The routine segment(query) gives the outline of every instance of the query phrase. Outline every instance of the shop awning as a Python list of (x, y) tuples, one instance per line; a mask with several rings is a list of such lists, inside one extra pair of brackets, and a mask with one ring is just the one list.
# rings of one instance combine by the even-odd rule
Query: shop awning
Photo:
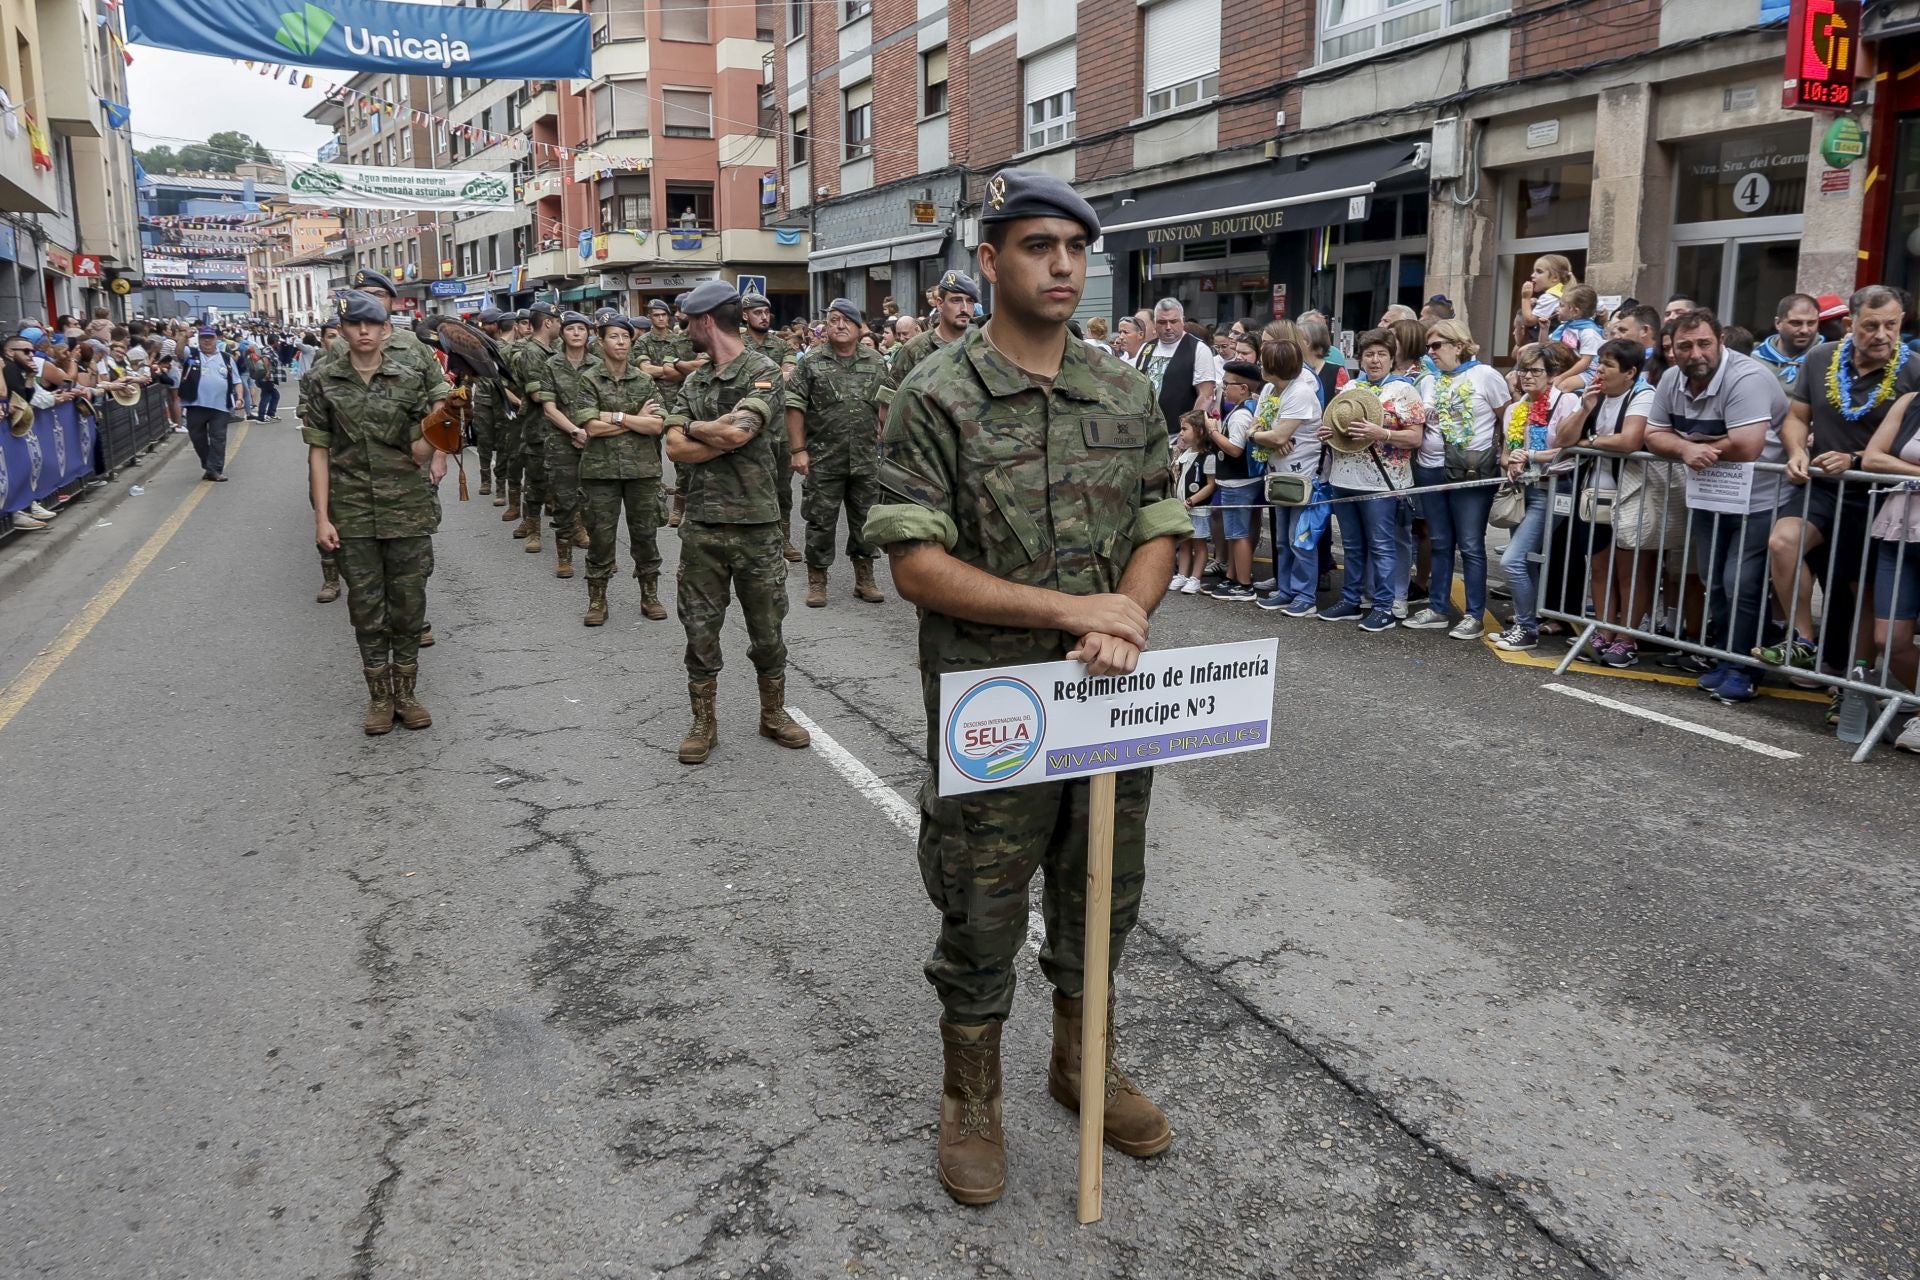
[(564, 291), (560, 296), (561, 302), (576, 302), (606, 296), (611, 292), (602, 288), (596, 284)]
[(1365, 218), (1370, 197), (1377, 191), (1407, 187), (1418, 170), (1413, 167), (1419, 150), (1414, 142), (1395, 142), (1286, 159), (1273, 165), (1152, 189), (1125, 203), (1110, 198), (1097, 204), (1103, 223), (1103, 252), (1117, 254), (1154, 247), (1320, 227)]
[(885, 264), (890, 262), (909, 261), (941, 254), (950, 232), (947, 227), (923, 230), (908, 235), (815, 251), (809, 254), (808, 267), (810, 274)]

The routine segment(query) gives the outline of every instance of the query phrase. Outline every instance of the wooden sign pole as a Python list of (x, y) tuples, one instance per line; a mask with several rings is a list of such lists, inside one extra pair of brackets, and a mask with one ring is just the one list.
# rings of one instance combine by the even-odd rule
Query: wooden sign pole
[(1113, 846), (1115, 825), (1116, 773), (1095, 774), (1089, 781), (1089, 806), (1081, 1043), (1078, 1220), (1083, 1225), (1102, 1218), (1102, 1175)]

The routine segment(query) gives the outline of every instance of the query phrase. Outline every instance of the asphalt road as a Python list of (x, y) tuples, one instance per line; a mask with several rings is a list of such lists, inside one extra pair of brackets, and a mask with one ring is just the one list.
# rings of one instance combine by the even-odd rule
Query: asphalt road
[(878, 804), (849, 780), (865, 769), (910, 796), (924, 768), (911, 608), (859, 604), (837, 572), (831, 608), (790, 613), (791, 702), (845, 751), (786, 752), (754, 736), (752, 674), (733, 626), (714, 762), (696, 771), (673, 759), (687, 717), (679, 625), (641, 620), (631, 578), (615, 579), (611, 625), (583, 629), (584, 581), (556, 582), (483, 501), (446, 504), (421, 687), (435, 727), (369, 740), (345, 602), (320, 607), (298, 437), (282, 425), (251, 428), (217, 489), (177, 454), (89, 527), (0, 590), (0, 1026), (0, 1273), (56, 1277), (1098, 1276), (1103, 1277), (1897, 1277), (1920, 1275), (1914, 760), (1885, 753), (1852, 767), (1804, 702), (1725, 708), (1679, 688), (1574, 675), (1561, 682), (1801, 754), (1780, 760), (1549, 691), (1552, 676), (1433, 633), (1363, 634), (1197, 598), (1171, 600), (1155, 625), (1158, 645), (1281, 635), (1280, 743), (1272, 752), (1162, 771), (1155, 793), (1147, 902), (1116, 993), (1123, 1057), (1174, 1121), (1174, 1149), (1145, 1165), (1108, 1154), (1105, 1221), (1074, 1224), (1075, 1122), (1045, 1095), (1046, 989), (1029, 952), (1007, 1050), (1008, 1196), (984, 1211), (950, 1205), (933, 1178), (938, 1009), (918, 970), (934, 928), (896, 800)]

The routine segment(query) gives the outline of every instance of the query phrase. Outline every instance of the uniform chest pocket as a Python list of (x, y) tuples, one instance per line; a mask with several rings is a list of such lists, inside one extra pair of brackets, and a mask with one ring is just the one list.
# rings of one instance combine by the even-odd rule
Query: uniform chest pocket
[[(984, 473), (983, 482), (992, 510), (982, 512), (982, 531), (992, 563), (996, 569), (1005, 572), (1037, 559), (1048, 550), (1047, 537), (1028, 500), (1022, 497), (1022, 488), (1008, 471), (996, 467)], [(1032, 496), (1044, 505), (1046, 495), (1043, 491)]]

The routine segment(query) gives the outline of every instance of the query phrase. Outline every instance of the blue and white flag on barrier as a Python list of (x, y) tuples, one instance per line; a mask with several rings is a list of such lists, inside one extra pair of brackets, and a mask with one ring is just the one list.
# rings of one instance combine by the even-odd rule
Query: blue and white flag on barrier
[(349, 70), (510, 79), (591, 78), (591, 28), (588, 14), (460, 7), (375, 0), (123, 0), (128, 42), (226, 58)]

